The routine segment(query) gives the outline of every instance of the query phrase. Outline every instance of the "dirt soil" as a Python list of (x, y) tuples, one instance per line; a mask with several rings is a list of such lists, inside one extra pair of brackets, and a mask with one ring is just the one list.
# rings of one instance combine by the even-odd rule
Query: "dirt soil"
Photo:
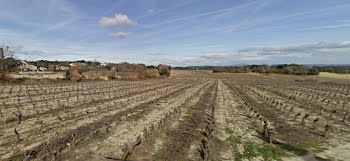
[(132, 81), (94, 81), (88, 82), (32, 85), (5, 85), (0, 87), (0, 160), (90, 160), (94, 161), (109, 160), (207, 160), (239, 161), (244, 160), (350, 160), (350, 89), (350, 80), (313, 76), (309, 77), (278, 75), (212, 73), (208, 71), (192, 71), (172, 70), (170, 78)]

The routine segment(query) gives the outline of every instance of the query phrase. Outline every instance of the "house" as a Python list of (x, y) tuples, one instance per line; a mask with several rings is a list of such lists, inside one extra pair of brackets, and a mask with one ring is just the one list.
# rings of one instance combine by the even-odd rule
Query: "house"
[(22, 65), (17, 68), (21, 71), (38, 71), (38, 67), (33, 65)]
[(103, 63), (101, 63), (100, 66), (104, 67), (110, 64), (105, 62)]
[(63, 71), (68, 70), (70, 68), (68, 67), (62, 66), (58, 65), (57, 67), (56, 65), (56, 70)]
[(29, 63), (23, 60), (21, 60), (20, 63), (20, 65), (29, 65)]
[(68, 64), (72, 67), (74, 67), (78, 65), (75, 63), (72, 63)]
[(85, 66), (86, 64), (85, 63), (75, 62), (70, 64), (68, 64), (72, 67)]
[(39, 67), (39, 71), (47, 71), (47, 68), (45, 67)]
[(38, 67), (33, 65), (31, 65), (27, 62), (23, 60), (22, 59), (19, 63), (19, 66), (17, 68), (21, 71), (38, 71)]
[(48, 70), (51, 71), (55, 71), (56, 69), (56, 65), (49, 64), (51, 65), (48, 66)]

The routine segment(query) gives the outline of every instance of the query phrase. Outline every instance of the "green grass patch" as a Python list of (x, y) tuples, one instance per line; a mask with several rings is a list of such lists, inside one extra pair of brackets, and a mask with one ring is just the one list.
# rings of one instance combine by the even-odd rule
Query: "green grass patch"
[(295, 147), (300, 149), (311, 150), (311, 151), (317, 153), (322, 152), (327, 149), (322, 146), (327, 142), (311, 136), (307, 134), (302, 132), (298, 132), (298, 136), (300, 141), (299, 143), (295, 145)]
[(308, 151), (304, 149), (297, 148), (297, 147), (286, 144), (280, 144), (279, 147), (287, 151), (293, 152), (295, 154), (299, 156), (304, 156), (308, 154)]
[(321, 146), (326, 142), (320, 141), (317, 139), (312, 137), (306, 136), (304, 136), (303, 140), (304, 141), (296, 146), (302, 149), (312, 149), (313, 152), (317, 153), (322, 152), (328, 148), (325, 148)]
[(283, 156), (287, 156), (287, 154), (281, 147), (277, 147), (269, 145), (263, 145), (259, 147), (258, 146), (257, 150), (260, 155), (265, 159), (263, 160), (280, 160), (280, 157)]
[(227, 138), (227, 141), (231, 142), (229, 143), (242, 144), (241, 137), (237, 137), (229, 136), (231, 137)]
[[(284, 140), (287, 142), (285, 143), (279, 143), (278, 146), (287, 151), (293, 152), (296, 155), (300, 156), (304, 156), (308, 154), (309, 152), (318, 153), (322, 152), (327, 149), (324, 145), (327, 142), (316, 137), (314, 137), (308, 133), (303, 131), (296, 131), (296, 132), (291, 135), (292, 134), (284, 134), (280, 133), (276, 135), (278, 139)], [(293, 139), (289, 140), (292, 136)]]
[(101, 132), (97, 131), (98, 132), (94, 132), (92, 136), (92, 138), (98, 138), (102, 137), (103, 134)]
[(254, 144), (250, 142), (248, 142), (244, 144), (244, 150), (243, 154), (237, 153), (235, 155), (235, 159), (236, 161), (240, 161), (244, 159), (251, 159), (258, 156), (256, 152), (256, 148)]
[(233, 134), (233, 132), (230, 128), (226, 128), (225, 131), (227, 134)]
[(244, 160), (247, 159), (249, 160), (250, 159), (261, 156), (263, 159), (267, 161), (272, 160), (281, 160), (281, 157), (286, 156), (288, 156), (287, 152), (282, 148), (281, 147), (268, 144), (259, 145), (251, 142), (245, 142), (244, 145), (244, 151), (241, 155), (241, 153), (236, 153), (235, 156), (235, 160), (238, 161)]
[(14, 157), (13, 157), (8, 160), (10, 161), (19, 161), (23, 158), (19, 155)]

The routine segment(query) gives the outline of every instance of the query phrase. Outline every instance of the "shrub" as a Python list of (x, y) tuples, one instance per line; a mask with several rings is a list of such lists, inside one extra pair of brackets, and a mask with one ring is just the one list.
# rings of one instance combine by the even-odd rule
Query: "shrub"
[(69, 70), (70, 76), (70, 80), (74, 82), (78, 82), (82, 80), (82, 78), (78, 71), (76, 70), (71, 70), (70, 72)]
[(71, 75), (69, 70), (66, 70), (65, 73), (65, 78), (66, 80), (70, 80), (71, 79)]
[(88, 78), (92, 80), (96, 80), (100, 78), (99, 77), (98, 74), (96, 70), (89, 70), (88, 73)]
[(171, 68), (170, 66), (163, 65), (161, 64), (157, 66), (158, 70), (158, 71), (161, 76), (170, 76), (170, 72)]
[(113, 75), (109, 75), (107, 76), (108, 80), (114, 80), (115, 78), (115, 76)]
[[(292, 64), (284, 64), (280, 65), (273, 66), (263, 65), (253, 65), (234, 67), (225, 67), (221, 66), (207, 67), (203, 68), (209, 70), (210, 70), (214, 73), (224, 72), (231, 73), (246, 73), (250, 72), (263, 73), (274, 73), (283, 74), (304, 75), (318, 75), (322, 68), (318, 67), (314, 67), (302, 65)], [(336, 70), (337, 68), (340, 73), (340, 69), (344, 69), (344, 67), (341, 68), (339, 67), (333, 69), (333, 67), (331, 68), (328, 67), (322, 70), (331, 70), (331, 69), (335, 72)]]
[(11, 78), (9, 74), (5, 71), (1, 71), (0, 76), (0, 80), (5, 81), (11, 81)]
[(319, 70), (316, 68), (312, 68), (308, 73), (308, 75), (319, 75)]
[(112, 68), (112, 65), (110, 64), (106, 65), (105, 67), (109, 72)]
[(163, 75), (169, 76), (170, 74), (170, 73), (167, 69), (163, 68), (162, 70), (161, 68), (160, 75), (164, 76)]

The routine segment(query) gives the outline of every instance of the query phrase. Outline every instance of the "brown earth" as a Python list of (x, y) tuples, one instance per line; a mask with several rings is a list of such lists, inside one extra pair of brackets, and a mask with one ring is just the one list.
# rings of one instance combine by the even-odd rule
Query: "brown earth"
[(349, 156), (350, 127), (349, 106), (350, 92), (349, 81), (332, 78), (322, 78), (314, 76), (295, 76), (277, 75), (209, 73), (211, 71), (189, 71), (173, 70), (170, 78), (133, 81), (100, 81), (38, 85), (12, 85), (0, 86), (0, 160), (121, 160), (125, 159), (130, 160), (347, 160)]

